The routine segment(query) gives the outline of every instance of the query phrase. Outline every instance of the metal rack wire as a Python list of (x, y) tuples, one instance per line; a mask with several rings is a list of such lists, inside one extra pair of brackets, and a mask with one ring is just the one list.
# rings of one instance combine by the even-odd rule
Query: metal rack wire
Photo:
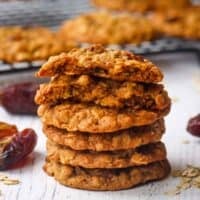
[[(89, 4), (89, 0), (37, 0), (33, 1), (22, 1), (0, 2), (0, 25), (19, 25), (19, 21), (21, 25), (38, 25), (47, 26), (52, 28), (56, 28), (63, 20), (73, 17), (81, 13), (91, 11), (89, 10), (95, 9)], [(200, 56), (200, 42), (184, 40), (172, 38), (164, 38), (149, 42), (143, 42), (140, 46), (130, 45), (125, 45), (121, 46), (117, 45), (108, 46), (114, 48), (122, 48), (133, 52), (137, 54), (145, 55), (154, 54), (158, 54), (176, 52), (187, 52), (189, 51), (197, 53), (198, 56)], [(18, 63), (10, 65), (2, 62), (0, 64), (0, 74), (11, 73), (34, 70), (41, 65), (42, 62), (38, 61), (39, 62), (25, 63)]]

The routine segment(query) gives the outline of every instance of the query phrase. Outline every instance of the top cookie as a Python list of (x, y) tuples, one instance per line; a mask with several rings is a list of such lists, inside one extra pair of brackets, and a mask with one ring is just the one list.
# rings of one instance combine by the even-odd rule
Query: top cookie
[(151, 18), (156, 28), (164, 34), (171, 36), (180, 37), (182, 37), (188, 39), (195, 39), (199, 40), (200, 38), (200, 6), (194, 6), (187, 9), (181, 10), (175, 10), (175, 9), (164, 11), (166, 12), (158, 12), (153, 14)]
[(47, 60), (50, 56), (55, 55), (62, 52), (65, 52), (76, 46), (73, 42), (64, 42), (56, 33), (52, 32), (46, 28), (42, 27), (27, 27), (13, 26), (8, 27), (0, 27), (0, 45), (1, 49), (0, 54), (0, 60), (9, 63), (26, 62), (32, 61)]
[(81, 43), (88, 43), (95, 44), (95, 43), (107, 45), (108, 44), (139, 44), (144, 41), (148, 41), (153, 39), (157, 36), (157, 32), (154, 28), (152, 24), (148, 19), (141, 16), (135, 16), (128, 14), (115, 14), (103, 11), (100, 12), (94, 12), (81, 15), (73, 19), (66, 21), (61, 28), (60, 31), (61, 36), (66, 39), (69, 40)]
[(150, 11), (155, 10), (164, 10), (168, 8), (182, 8), (191, 5), (191, 1), (189, 0), (147, 0), (141, 0), (143, 1), (135, 0), (93, 0), (91, 1), (95, 4), (94, 5), (107, 8), (113, 10), (121, 10), (142, 12)]
[(49, 77), (54, 76), (58, 74), (75, 75), (85, 74), (90, 75), (107, 78), (120, 81), (128, 81), (154, 83), (162, 81), (163, 75), (159, 68), (149, 61), (139, 56), (133, 54), (129, 52), (121, 50), (109, 50), (100, 45), (94, 45), (87, 48), (76, 48), (72, 50), (68, 53), (64, 53), (58, 56), (52, 57), (42, 66), (36, 76), (43, 77)]

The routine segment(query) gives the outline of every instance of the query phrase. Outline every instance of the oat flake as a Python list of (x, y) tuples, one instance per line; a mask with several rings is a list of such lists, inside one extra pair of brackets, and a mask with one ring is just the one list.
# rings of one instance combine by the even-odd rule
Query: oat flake
[(180, 182), (179, 183), (176, 187), (176, 188), (170, 191), (166, 192), (165, 193), (165, 194), (173, 196), (180, 194), (183, 191), (193, 187), (194, 188), (200, 189), (200, 168), (189, 165), (184, 169), (182, 170), (176, 170), (172, 172), (172, 176), (175, 177), (180, 178)]
[(20, 181), (16, 179), (12, 179), (5, 175), (4, 174), (0, 174), (0, 182), (1, 182), (6, 185), (15, 185), (20, 183)]

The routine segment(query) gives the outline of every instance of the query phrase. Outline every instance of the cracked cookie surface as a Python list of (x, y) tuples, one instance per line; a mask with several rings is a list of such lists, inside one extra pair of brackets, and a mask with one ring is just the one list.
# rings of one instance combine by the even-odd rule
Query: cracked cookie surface
[(175, 0), (177, 1), (171, 0), (153, 0), (155, 1), (149, 0), (141, 0), (143, 1), (135, 0), (93, 0), (91, 1), (95, 4), (94, 5), (107, 8), (113, 10), (121, 10), (130, 11), (144, 12), (156, 10), (165, 10), (171, 8), (184, 8), (192, 5), (190, 0)]
[(131, 109), (114, 110), (114, 109), (105, 108), (93, 105), (81, 104), (77, 104), (66, 102), (59, 105), (51, 106), (47, 104), (43, 105), (40, 105), (38, 111), (38, 115), (41, 119), (43, 123), (54, 126), (58, 128), (65, 129), (69, 131), (76, 131), (94, 133), (112, 132), (120, 130), (129, 128), (135, 126), (141, 126), (151, 124), (157, 120), (162, 118), (169, 113), (170, 106), (163, 110), (158, 112), (154, 112), (146, 110), (142, 110), (134, 111)]
[(52, 32), (48, 29), (43, 27), (29, 27), (11, 26), (6, 27), (0, 27), (0, 44), (1, 48), (0, 55), (0, 60), (9, 63), (26, 62), (46, 60), (51, 56), (64, 52), (68, 51), (73, 48), (77, 46), (74, 42), (64, 42), (56, 33)]
[(146, 84), (130, 82), (120, 82), (107, 79), (99, 78), (92, 77), (87, 75), (75, 76), (62, 76), (62, 75), (52, 79), (50, 83), (40, 85), (40, 89), (38, 90), (36, 95), (35, 100), (37, 104), (56, 104), (57, 102), (61, 102), (65, 100), (69, 100), (77, 102), (93, 103), (100, 106), (104, 107), (117, 108), (121, 108), (128, 107), (134, 110), (143, 109), (156, 110), (160, 110), (165, 108), (170, 105), (170, 100), (167, 93), (164, 89), (163, 85), (155, 84)]
[(200, 6), (195, 6), (185, 9), (176, 10), (174, 9), (168, 10), (164, 12), (159, 12), (155, 13), (150, 17), (151, 19), (154, 23), (155, 27), (159, 30), (164, 34), (170, 36), (180, 37), (188, 39), (196, 40), (200, 40)]
[(140, 56), (135, 55), (129, 52), (121, 50), (109, 50), (100, 45), (93, 45), (87, 48), (76, 48), (67, 53), (64, 53), (57, 56), (51, 57), (40, 69), (37, 73), (37, 76), (42, 77), (49, 77), (62, 74), (63, 75), (93, 75), (98, 77), (102, 77), (114, 80), (123, 81), (145, 82), (150, 83), (156, 83), (162, 81), (163, 75), (159, 68), (151, 62), (145, 59)]

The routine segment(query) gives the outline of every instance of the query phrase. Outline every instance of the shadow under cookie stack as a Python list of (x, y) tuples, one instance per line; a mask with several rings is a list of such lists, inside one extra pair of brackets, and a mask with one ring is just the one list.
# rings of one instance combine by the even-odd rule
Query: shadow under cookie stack
[(47, 155), (44, 170), (62, 184), (71, 187), (92, 190), (117, 190), (129, 188), (149, 181), (162, 179), (168, 175), (170, 171), (170, 166), (167, 160), (165, 145), (160, 141), (165, 131), (164, 121), (163, 117), (169, 113), (170, 107), (170, 100), (162, 84), (159, 84), (163, 77), (162, 73), (154, 64), (147, 60), (128, 52), (119, 50), (108, 50), (99, 45), (94, 45), (87, 48), (78, 48), (66, 53), (52, 57), (41, 68), (37, 74), (38, 77), (51, 77), (51, 82), (42, 84), (37, 92), (35, 99), (40, 106), (38, 110), (38, 114), (43, 123), (43, 131), (47, 137)]

